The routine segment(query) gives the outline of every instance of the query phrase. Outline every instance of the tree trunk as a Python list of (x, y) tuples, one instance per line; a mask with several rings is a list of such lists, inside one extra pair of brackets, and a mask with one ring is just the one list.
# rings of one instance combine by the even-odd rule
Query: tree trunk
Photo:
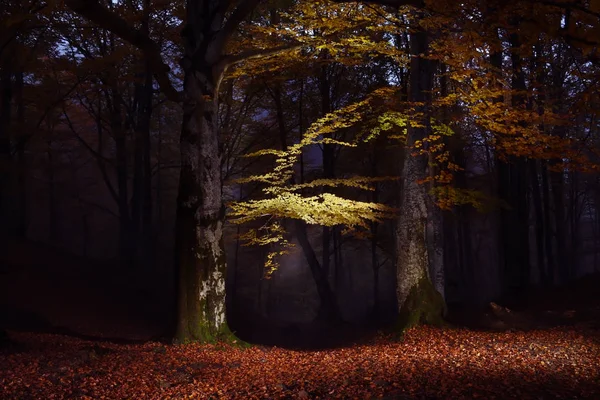
[(17, 119), (18, 133), (16, 140), (17, 162), (17, 179), (18, 193), (17, 217), (16, 235), (24, 240), (27, 236), (28, 224), (28, 201), (26, 181), (27, 165), (25, 154), (25, 134), (24, 130), (25, 122), (25, 107), (23, 95), (24, 85), (24, 73), (21, 67), (15, 77), (16, 100), (17, 106), (16, 115)]
[[(436, 291), (445, 299), (445, 282), (444, 259), (444, 242), (443, 238), (444, 224), (444, 219), (442, 211), (435, 203), (433, 196), (427, 196), (428, 203), (427, 208), (428, 215), (427, 222), (427, 236), (426, 240), (428, 255), (428, 272), (433, 285)], [(428, 168), (428, 174), (430, 179), (429, 188), (434, 189), (436, 185), (434, 178), (438, 172), (433, 155), (429, 153)], [(428, 111), (426, 111), (426, 126), (429, 122)], [(433, 79), (433, 70), (431, 71), (431, 79)], [(447, 123), (447, 118), (444, 117), (444, 123)], [(432, 70), (433, 65), (428, 67)], [(442, 92), (446, 89), (442, 88)]]
[[(378, 238), (378, 233), (379, 223), (373, 221), (370, 226), (371, 230), (371, 265), (373, 272), (373, 307), (371, 313), (371, 317), (374, 321), (378, 321), (381, 315), (381, 308), (379, 292), (380, 266), (377, 250)], [(377, 160), (374, 153), (370, 158), (371, 166), (371, 176), (378, 176), (377, 165)], [(379, 202), (379, 186), (377, 182), (375, 182), (371, 200), (374, 204)]]
[(540, 280), (543, 286), (549, 286), (549, 278), (547, 274), (547, 271), (544, 246), (545, 244), (544, 238), (545, 224), (543, 209), (542, 194), (540, 186), (540, 180), (538, 175), (537, 166), (538, 162), (535, 160), (528, 160), (530, 171), (533, 206), (535, 214), (536, 249), (537, 253), (537, 264)]
[[(136, 82), (135, 99), (136, 108), (135, 125), (135, 146), (134, 169), (134, 180), (131, 210), (132, 226), (136, 239), (136, 259), (146, 270), (150, 269), (154, 258), (152, 252), (152, 170), (151, 161), (150, 124), (152, 113), (152, 95), (153, 78), (150, 63), (146, 60), (140, 63), (141, 71), (138, 75), (140, 82)], [(148, 36), (149, 30), (150, 6), (149, 1), (145, 0), (144, 5), (144, 13), (140, 31)]]
[(579, 193), (578, 183), (579, 179), (579, 173), (576, 171), (570, 171), (569, 176), (569, 201), (568, 214), (570, 238), (569, 255), (569, 262), (564, 264), (561, 269), (566, 282), (569, 282), (575, 278), (579, 267), (581, 244), (579, 225), (580, 218)]
[(142, 76), (145, 82), (136, 86), (137, 107), (134, 144), (134, 166), (133, 189), (131, 205), (131, 229), (136, 241), (135, 257), (145, 266), (152, 260), (151, 254), (152, 222), (152, 182), (150, 134), (150, 121), (152, 113), (152, 76), (147, 65), (146, 70)]
[(544, 246), (547, 263), (546, 264), (546, 276), (548, 281), (548, 285), (551, 286), (554, 284), (554, 278), (556, 269), (556, 260), (553, 243), (551, 211), (551, 199), (548, 178), (547, 162), (543, 159), (541, 163), (542, 167), (541, 174), (544, 223)]
[(134, 233), (131, 228), (132, 226), (129, 208), (129, 192), (128, 188), (129, 180), (128, 170), (127, 143), (126, 133), (123, 124), (119, 97), (118, 88), (112, 87), (109, 105), (111, 114), (110, 116), (111, 132), (115, 143), (116, 163), (117, 187), (117, 196), (119, 215), (119, 257), (127, 266), (131, 266), (133, 261), (133, 253)]
[(328, 281), (324, 279), (318, 258), (308, 238), (306, 223), (301, 220), (295, 220), (295, 230), (298, 241), (302, 249), (310, 269), (312, 275), (316, 285), (318, 294), (321, 302), (318, 314), (316, 319), (323, 321), (327, 320), (332, 321), (339, 319), (340, 315), (335, 298)]
[(2, 61), (0, 68), (0, 230), (9, 235), (14, 234), (14, 216), (12, 211), (14, 200), (13, 186), (14, 176), (14, 167), (11, 155), (11, 140), (10, 133), (11, 117), (12, 109), (11, 104), (13, 96), (12, 79), (12, 69), (8, 58)]
[[(328, 65), (326, 64), (320, 67), (319, 84), (319, 88), (321, 100), (321, 116), (325, 116), (332, 111), (331, 98), (331, 90), (330, 81), (328, 75)], [(321, 272), (322, 276), (321, 281), (329, 283), (331, 252), (331, 239), (332, 229), (323, 225), (322, 232), (322, 257)], [(333, 179), (335, 172), (335, 161), (334, 146), (331, 144), (323, 144), (322, 156), (323, 170), (323, 179)], [(328, 58), (327, 51), (324, 51), (320, 57), (325, 60)], [(326, 187), (323, 192), (329, 191)]]
[[(498, 166), (499, 174), (499, 196), (508, 203), (509, 209), (502, 210), (502, 222), (500, 227), (501, 233), (500, 237), (503, 248), (504, 266), (504, 279), (505, 289), (509, 295), (520, 295), (528, 285), (530, 278), (529, 243), (529, 211), (527, 187), (528, 181), (527, 161), (522, 157), (510, 156), (507, 162), (500, 161)], [(512, 82), (512, 89), (520, 92), (513, 95), (512, 106), (516, 108), (524, 106), (525, 102), (522, 93), (526, 90), (525, 77), (520, 52), (520, 41), (518, 35), (512, 33), (510, 37), (511, 47), (511, 56), (513, 73)]]
[[(431, 216), (428, 209), (431, 204), (425, 186), (419, 182), (427, 177), (428, 156), (414, 156), (408, 155), (405, 160), (402, 176), (403, 186), (401, 212), (396, 234), (397, 246), (397, 298), (400, 315), (398, 328), (402, 329), (422, 322), (436, 324), (441, 322), (444, 306), (443, 299), (433, 286), (429, 276), (428, 234), (427, 229), (428, 221)], [(410, 39), (411, 60), (409, 101), (423, 103), (415, 110), (426, 115), (431, 88), (433, 71), (431, 61), (419, 56), (428, 52), (428, 36), (425, 31), (419, 30), (411, 34)], [(410, 126), (407, 135), (407, 146), (410, 150), (417, 141), (421, 141), (428, 135), (429, 125), (427, 118), (418, 127)]]
[(49, 136), (47, 143), (47, 155), (48, 163), (46, 172), (46, 176), (48, 183), (48, 210), (49, 220), (48, 241), (55, 245), (59, 245), (59, 228), (58, 226), (59, 222), (56, 197), (56, 186), (54, 172), (54, 162), (52, 144), (52, 129), (50, 129)]
[[(223, 238), (224, 208), (222, 200), (220, 158), (218, 142), (217, 114), (218, 106), (218, 88), (222, 74), (217, 65), (222, 49), (214, 46), (215, 29), (220, 29), (223, 16), (218, 8), (219, 2), (209, 1), (195, 7), (188, 4), (186, 26), (182, 33), (185, 49), (184, 57), (181, 63), (185, 74), (184, 84), (183, 122), (180, 140), (181, 156), (181, 167), (177, 207), (176, 230), (176, 258), (175, 262), (178, 303), (177, 321), (175, 339), (180, 342), (198, 341), (209, 342), (225, 338), (229, 335), (225, 309), (225, 288), (226, 264)], [(211, 11), (203, 8), (217, 7)]]

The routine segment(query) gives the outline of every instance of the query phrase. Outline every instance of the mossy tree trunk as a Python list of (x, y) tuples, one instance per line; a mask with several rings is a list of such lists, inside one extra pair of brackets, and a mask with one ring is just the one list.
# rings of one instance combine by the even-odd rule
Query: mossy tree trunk
[(181, 64), (184, 74), (184, 89), (182, 98), (169, 79), (169, 67), (162, 61), (160, 47), (147, 35), (131, 26), (116, 14), (105, 7), (97, 0), (66, 0), (65, 4), (73, 11), (96, 23), (142, 50), (163, 93), (171, 100), (183, 103), (183, 122), (180, 140), (181, 156), (181, 167), (177, 208), (175, 242), (175, 280), (177, 296), (173, 336), (180, 342), (198, 341), (207, 342), (230, 336), (225, 317), (225, 278), (226, 268), (223, 238), (224, 209), (222, 196), (217, 121), (219, 83), (227, 66), (247, 58), (276, 53), (279, 49), (264, 51), (249, 50), (235, 55), (224, 54), (225, 44), (257, 5), (260, 0), (241, 0), (233, 10), (228, 0), (190, 0), (186, 2), (186, 23), (182, 32), (184, 55)]
[(177, 209), (176, 232), (176, 260), (178, 303), (175, 339), (180, 342), (198, 341), (209, 342), (224, 338), (229, 333), (225, 315), (225, 287), (226, 265), (223, 238), (224, 210), (222, 199), (221, 178), (217, 117), (218, 105), (218, 88), (223, 72), (218, 65), (223, 47), (216, 38), (223, 21), (224, 12), (219, 1), (206, 0), (187, 4), (187, 23), (182, 34), (186, 53), (181, 63), (184, 70), (183, 122), (180, 141), (181, 155), (181, 168)]
[[(400, 217), (397, 229), (397, 298), (400, 316), (398, 329), (402, 329), (421, 322), (433, 324), (441, 323), (444, 309), (444, 302), (442, 296), (435, 289), (431, 282), (429, 270), (438, 270), (440, 266), (430, 266), (430, 262), (440, 257), (430, 257), (431, 245), (427, 240), (433, 236), (427, 231), (433, 214), (429, 210), (434, 206), (427, 192), (427, 185), (418, 183), (428, 176), (428, 156), (414, 156), (409, 154), (405, 159), (402, 175), (403, 186)], [(428, 53), (428, 34), (418, 28), (410, 36), (410, 48), (411, 52), (409, 102), (418, 102), (417, 112), (422, 118), (418, 127), (409, 127), (407, 135), (407, 145), (409, 153), (416, 142), (421, 141), (428, 135), (430, 128), (428, 115), (433, 76), (433, 66), (431, 61), (419, 56)]]

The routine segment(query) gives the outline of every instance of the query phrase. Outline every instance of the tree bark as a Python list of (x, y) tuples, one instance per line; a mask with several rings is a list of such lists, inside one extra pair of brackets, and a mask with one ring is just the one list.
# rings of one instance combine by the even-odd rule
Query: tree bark
[(182, 33), (185, 49), (184, 57), (181, 63), (185, 74), (184, 84), (183, 122), (180, 140), (181, 164), (176, 224), (176, 281), (178, 296), (177, 324), (175, 337), (178, 342), (198, 341), (207, 342), (222, 339), (229, 334), (225, 311), (225, 288), (226, 266), (223, 237), (224, 209), (222, 198), (220, 160), (217, 123), (218, 89), (222, 74), (217, 65), (223, 49), (213, 41), (221, 26), (224, 12), (217, 1), (198, 2), (197, 7), (188, 2), (186, 26)]
[[(136, 75), (139, 80), (135, 86), (135, 135), (134, 170), (133, 189), (131, 206), (132, 228), (136, 241), (135, 255), (136, 262), (140, 262), (146, 269), (150, 269), (153, 258), (152, 253), (152, 170), (151, 161), (150, 124), (152, 113), (152, 90), (153, 82), (151, 66), (147, 60), (141, 60), (140, 65), (141, 72)], [(144, 13), (140, 30), (145, 36), (149, 34), (149, 17), (150, 8), (149, 1), (145, 0), (144, 5)]]
[(14, 218), (12, 214), (13, 202), (14, 195), (13, 190), (13, 174), (14, 167), (11, 155), (11, 141), (10, 130), (12, 109), (11, 104), (13, 96), (12, 77), (13, 73), (10, 63), (10, 54), (5, 56), (0, 67), (0, 231), (11, 236), (14, 232)]
[(539, 163), (535, 160), (528, 160), (528, 163), (530, 171), (533, 207), (535, 214), (536, 252), (537, 256), (537, 264), (540, 280), (543, 286), (548, 286), (549, 282), (547, 271), (544, 246), (545, 246), (544, 234), (545, 228), (545, 222), (543, 210), (542, 194), (537, 165)]
[[(396, 234), (397, 246), (397, 300), (400, 314), (398, 324), (401, 329), (420, 323), (437, 324), (441, 322), (444, 306), (443, 299), (433, 286), (429, 276), (428, 227), (430, 202), (425, 185), (418, 183), (427, 177), (428, 157), (424, 156), (408, 155), (405, 160), (402, 176), (403, 186), (401, 212)], [(432, 83), (433, 68), (430, 61), (420, 55), (428, 53), (428, 33), (418, 28), (411, 34), (410, 41), (411, 58), (409, 101), (420, 103), (416, 111), (424, 116), (419, 127), (410, 126), (407, 135), (407, 148), (412, 149), (416, 141), (421, 141), (428, 135), (429, 125), (426, 115)]]
[[(502, 222), (500, 226), (500, 238), (503, 251), (504, 267), (504, 286), (507, 294), (511, 296), (521, 294), (528, 285), (530, 280), (529, 239), (529, 231), (528, 177), (527, 162), (523, 157), (510, 156), (507, 161), (500, 161), (498, 166), (499, 178), (499, 196), (507, 203), (509, 208), (501, 210)], [(525, 100), (522, 94), (526, 87), (522, 60), (520, 54), (520, 41), (517, 34), (510, 34), (511, 55), (513, 73), (512, 82), (512, 90), (520, 92), (513, 95), (512, 106), (516, 108), (525, 106)]]

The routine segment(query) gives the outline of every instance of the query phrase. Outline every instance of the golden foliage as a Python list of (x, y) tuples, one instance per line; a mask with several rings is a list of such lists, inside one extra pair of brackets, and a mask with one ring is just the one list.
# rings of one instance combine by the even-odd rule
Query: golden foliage
[(264, 149), (248, 154), (247, 157), (268, 156), (275, 156), (275, 167), (266, 174), (237, 179), (238, 183), (260, 183), (265, 185), (262, 191), (264, 198), (244, 201), (233, 202), (229, 204), (229, 216), (231, 221), (237, 224), (266, 219), (266, 223), (258, 229), (251, 229), (241, 237), (247, 244), (263, 246), (268, 246), (271, 250), (267, 257), (267, 276), (277, 268), (277, 259), (288, 251), (284, 250), (291, 245), (287, 240), (280, 221), (287, 219), (295, 219), (322, 226), (344, 226), (347, 233), (369, 228), (369, 224), (395, 216), (397, 210), (383, 204), (359, 201), (346, 198), (327, 192), (310, 195), (303, 193), (308, 189), (349, 187), (364, 190), (372, 190), (372, 185), (377, 182), (394, 179), (395, 177), (357, 177), (330, 179), (316, 179), (309, 182), (295, 183), (294, 176), (294, 167), (298, 162), (304, 148), (318, 144), (335, 144), (339, 146), (356, 147), (361, 142), (371, 140), (382, 132), (389, 131), (395, 126), (404, 126), (407, 119), (403, 114), (387, 112), (373, 119), (378, 125), (367, 132), (356, 135), (352, 142), (333, 138), (334, 133), (354, 126), (374, 113), (394, 91), (393, 87), (375, 90), (363, 100), (343, 107), (317, 120), (308, 128), (299, 142), (291, 145), (286, 150)]

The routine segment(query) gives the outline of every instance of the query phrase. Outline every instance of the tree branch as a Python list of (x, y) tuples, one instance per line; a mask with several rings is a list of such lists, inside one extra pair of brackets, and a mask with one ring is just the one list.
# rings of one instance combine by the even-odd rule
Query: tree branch
[(176, 102), (180, 102), (182, 98), (181, 94), (174, 88), (169, 78), (170, 67), (163, 61), (160, 52), (160, 47), (148, 36), (136, 29), (132, 27), (123, 19), (100, 4), (98, 0), (65, 0), (65, 4), (73, 11), (83, 17), (95, 23), (101, 27), (113, 33), (123, 40), (142, 50), (157, 81), (163, 93), (171, 100)]
[[(399, 7), (406, 6), (411, 6), (419, 8), (423, 6), (423, 0), (363, 0), (362, 2), (366, 3), (377, 4), (387, 6)], [(339, 3), (347, 3), (352, 1), (344, 0), (333, 0), (334, 2)]]
[(232, 13), (225, 23), (219, 34), (218, 40), (221, 45), (224, 45), (238, 27), (255, 8), (261, 0), (242, 0), (241, 2)]
[(219, 63), (219, 69), (225, 70), (232, 65), (246, 60), (274, 55), (288, 50), (300, 49), (303, 46), (299, 44), (292, 45), (288, 45), (280, 46), (268, 49), (253, 49), (245, 51), (235, 55), (224, 56)]

